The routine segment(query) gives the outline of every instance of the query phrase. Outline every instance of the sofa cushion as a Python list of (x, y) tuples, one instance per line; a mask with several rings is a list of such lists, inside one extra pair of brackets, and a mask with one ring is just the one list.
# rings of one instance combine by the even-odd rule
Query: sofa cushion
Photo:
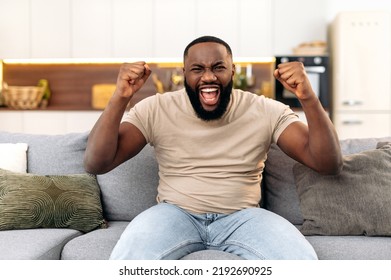
[(16, 230), (0, 231), (0, 260), (56, 260), (60, 259), (61, 252), (65, 244), (70, 240), (82, 234), (82, 233), (76, 230), (68, 229), (27, 229), (25, 230)]
[(99, 184), (101, 188), (104, 209), (105, 211), (104, 215), (108, 220), (125, 221), (130, 221), (141, 212), (150, 207), (156, 204), (157, 189), (158, 183), (158, 168), (153, 149), (150, 145), (147, 145), (139, 154), (111, 171), (105, 174), (97, 176)]
[(304, 219), (301, 232), (306, 235), (358, 235), (381, 236), (391, 236), (391, 209), (388, 205), (391, 205), (391, 143), (380, 148), (344, 156), (344, 164), (342, 172), (338, 175), (322, 175), (299, 163), (295, 165), (293, 170), (300, 199), (300, 206)]
[[(289, 157), (279, 149), (277, 145), (273, 144), (269, 150), (264, 172), (263, 180), (262, 201), (262, 207), (263, 207), (280, 215), (296, 225), (301, 225), (303, 222), (303, 216), (300, 209), (299, 199), (296, 188), (293, 172), (293, 167), (297, 162)], [(381, 138), (370, 138), (350, 139), (342, 140), (340, 141), (342, 153), (345, 155), (359, 152), (376, 148), (377, 142), (386, 142), (391, 141), (391, 137), (383, 137)]]
[(25, 143), (0, 143), (0, 168), (16, 172), (21, 172), (26, 173), (27, 169), (27, 153), (28, 145)]
[(19, 142), (28, 144), (27, 159), (27, 171), (31, 173), (44, 175), (49, 174), (73, 174), (84, 173), (83, 160), (88, 134), (88, 132), (80, 133), (72, 133), (60, 135), (48, 135), (28, 134), (18, 133), (0, 132), (0, 143), (17, 143)]
[(63, 175), (56, 176), (52, 175), (44, 176), (40, 175), (19, 173), (0, 169), (0, 230), (39, 228), (71, 228), (86, 232), (90, 231), (100, 226), (104, 225), (103, 212), (100, 197), (100, 191), (95, 176), (87, 174)]
[[(107, 229), (103, 230), (99, 229), (75, 238), (71, 240), (65, 245), (61, 255), (61, 259), (66, 260), (108, 260), (115, 245), (128, 224), (128, 222), (112, 221)], [(182, 258), (182, 260), (238, 260), (243, 258), (236, 255), (221, 251), (213, 250), (202, 250), (190, 254)]]
[(200, 250), (202, 251), (197, 251), (189, 254), (182, 258), (181, 260), (244, 260), (243, 258), (234, 254), (223, 251), (217, 250)]
[(71, 240), (65, 245), (61, 255), (61, 259), (66, 260), (108, 260), (114, 247), (128, 224), (128, 222), (114, 221), (110, 221), (107, 229), (98, 229), (78, 237)]
[(388, 237), (379, 237), (357, 236), (306, 236), (306, 238), (311, 244), (316, 252), (319, 259), (322, 260), (391, 260), (391, 239)]

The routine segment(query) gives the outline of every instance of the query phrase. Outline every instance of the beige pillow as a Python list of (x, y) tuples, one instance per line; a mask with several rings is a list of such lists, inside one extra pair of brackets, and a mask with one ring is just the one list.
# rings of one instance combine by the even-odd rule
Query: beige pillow
[(358, 235), (381, 236), (391, 236), (391, 142), (378, 149), (370, 150), (355, 154), (344, 156), (344, 165), (341, 174), (334, 176), (327, 176), (321, 175), (300, 164), (296, 164), (293, 170), (300, 200), (300, 206), (304, 220), (301, 230), (304, 235)]
[(83, 232), (88, 232), (99, 227), (105, 226), (100, 196), (100, 189), (95, 176), (87, 174), (61, 175), (51, 175), (45, 176), (30, 174), (17, 173), (2, 169), (0, 169), (0, 230), (24, 229), (39, 228), (69, 228), (79, 230)]
[(26, 173), (27, 169), (27, 153), (28, 145), (25, 143), (0, 143), (0, 168), (16, 172)]

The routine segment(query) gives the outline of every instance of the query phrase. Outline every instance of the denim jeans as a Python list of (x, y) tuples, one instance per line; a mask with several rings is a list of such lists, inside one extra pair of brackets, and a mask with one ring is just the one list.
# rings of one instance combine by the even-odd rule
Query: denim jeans
[(261, 208), (250, 208), (238, 211), (231, 214), (191, 214), (174, 205), (166, 203), (160, 203), (139, 214), (126, 228), (112, 253), (110, 259), (132, 259), (139, 260), (144, 259), (148, 260), (163, 259), (179, 259), (192, 252), (207, 249), (220, 250), (232, 253), (247, 259), (267, 259), (271, 260), (284, 259), (317, 259), (316, 253), (302, 234), (293, 225), (283, 218), (271, 212)]

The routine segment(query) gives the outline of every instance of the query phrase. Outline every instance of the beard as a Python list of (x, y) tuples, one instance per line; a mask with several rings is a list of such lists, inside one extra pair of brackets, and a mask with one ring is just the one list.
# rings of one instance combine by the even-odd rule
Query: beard
[(199, 91), (198, 87), (194, 90), (190, 87), (185, 78), (184, 83), (186, 91), (196, 115), (201, 119), (205, 121), (210, 121), (220, 119), (224, 114), (227, 110), (231, 97), (232, 90), (233, 86), (233, 81), (231, 80), (228, 85), (224, 87), (220, 84), (220, 99), (217, 108), (211, 111), (208, 111), (204, 109), (199, 99)]

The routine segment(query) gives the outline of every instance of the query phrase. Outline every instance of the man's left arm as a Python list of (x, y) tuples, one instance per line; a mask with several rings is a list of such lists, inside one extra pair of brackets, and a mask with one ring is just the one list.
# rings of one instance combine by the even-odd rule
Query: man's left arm
[(333, 124), (314, 92), (312, 88), (302, 63), (298, 62), (291, 62), (287, 63), (279, 64), (274, 73), (275, 78), (281, 82), (285, 88), (295, 94), (301, 104), (307, 120), (308, 126), (301, 122), (295, 122), (289, 125), (280, 135), (277, 142), (278, 146), (289, 156), (315, 170), (323, 174), (337, 174), (341, 171), (343, 163), (339, 140)]

